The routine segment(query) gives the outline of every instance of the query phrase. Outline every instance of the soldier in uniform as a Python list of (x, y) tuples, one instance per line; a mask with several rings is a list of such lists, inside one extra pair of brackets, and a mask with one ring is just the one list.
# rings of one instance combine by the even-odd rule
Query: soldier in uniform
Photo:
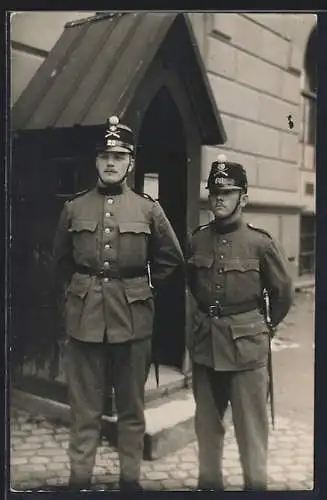
[(192, 235), (188, 260), (188, 282), (196, 305), (189, 347), (193, 364), (193, 388), (196, 405), (195, 426), (199, 449), (199, 470), (198, 489), (223, 490), (222, 459), (224, 436), (224, 414), (230, 402), (244, 480), (244, 490), (265, 490), (267, 486), (267, 457), (268, 435), (267, 389), (268, 385), (267, 361), (269, 346), (268, 331), (262, 309), (262, 292), (265, 287), (270, 296), (272, 325), (277, 326), (289, 311), (293, 298), (293, 287), (288, 271), (288, 264), (283, 251), (275, 240), (265, 231), (244, 223), (241, 213), (247, 202), (247, 179), (245, 170), (240, 164), (228, 162), (223, 154), (212, 165), (207, 184), (209, 192), (209, 206), (215, 218), (209, 223), (196, 229)]
[[(54, 244), (54, 253), (60, 281), (63, 285), (66, 335), (65, 363), (72, 418), (69, 453), (71, 471), (69, 485), (73, 488), (82, 489), (89, 488), (100, 434), (100, 423), (104, 408), (105, 397), (110, 389), (107, 385), (108, 366), (111, 366), (118, 418), (118, 449), (120, 468), (120, 489), (126, 491), (137, 491), (142, 489), (139, 480), (145, 428), (144, 405), (144, 388), (151, 361), (151, 340), (154, 312), (154, 300), (152, 288), (159, 289), (169, 284), (169, 279), (175, 271), (183, 267), (183, 255), (176, 236), (160, 204), (149, 197), (137, 194), (127, 186), (127, 175), (133, 169), (135, 148), (132, 130), (119, 122), (118, 117), (111, 117), (96, 149), (97, 185), (89, 191), (79, 194), (65, 204), (59, 221)], [(151, 268), (151, 283), (147, 272)]]

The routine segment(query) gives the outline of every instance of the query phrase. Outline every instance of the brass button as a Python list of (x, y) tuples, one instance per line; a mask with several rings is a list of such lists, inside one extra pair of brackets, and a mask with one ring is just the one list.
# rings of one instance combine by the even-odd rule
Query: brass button
[(104, 283), (105, 281), (106, 283), (109, 282), (109, 278), (107, 277), (105, 277), (104, 279)]
[(107, 261), (105, 261), (104, 264), (105, 267), (109, 267), (110, 263)]
[(113, 199), (111, 198), (109, 198), (107, 202), (107, 203), (111, 205), (112, 203), (113, 205)]
[(220, 259), (223, 260), (224, 259), (224, 255), (220, 255)]
[(227, 242), (226, 238), (225, 240), (224, 238), (222, 241), (223, 244), (226, 244)]
[(111, 215), (111, 213), (110, 212), (106, 212), (105, 215), (106, 217), (110, 217)]
[(112, 247), (108, 244), (105, 244), (105, 249), (107, 250), (111, 248)]
[(105, 233), (110, 233), (110, 228), (105, 228)]

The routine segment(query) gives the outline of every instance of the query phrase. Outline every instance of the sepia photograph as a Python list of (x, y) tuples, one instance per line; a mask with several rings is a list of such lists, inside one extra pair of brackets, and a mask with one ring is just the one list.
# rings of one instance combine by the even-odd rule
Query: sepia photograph
[(316, 192), (317, 15), (309, 12), (190, 12), (17, 10), (7, 12), (10, 95), (9, 240), (7, 335), (9, 375), (9, 487), (10, 492), (71, 491), (314, 491), (314, 431)]

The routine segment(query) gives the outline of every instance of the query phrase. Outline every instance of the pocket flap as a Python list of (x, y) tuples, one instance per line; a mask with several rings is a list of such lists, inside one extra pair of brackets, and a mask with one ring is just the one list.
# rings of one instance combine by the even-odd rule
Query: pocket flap
[(98, 224), (98, 221), (94, 220), (82, 219), (73, 219), (72, 222), (71, 226), (70, 231), (74, 232), (87, 231), (95, 231), (96, 228)]
[(243, 325), (241, 324), (234, 324), (230, 325), (232, 335), (233, 339), (243, 338), (248, 337), (252, 337), (266, 332), (265, 324), (261, 321), (257, 321), (253, 323), (248, 323)]
[(131, 281), (127, 284), (125, 281), (125, 293), (128, 303), (131, 303), (139, 301), (145, 301), (154, 297), (148, 282), (138, 282), (132, 283)]
[(208, 255), (194, 254), (188, 261), (188, 263), (193, 265), (196, 267), (201, 267), (210, 268), (212, 265), (214, 260), (213, 256)]
[(129, 232), (134, 233), (143, 233), (150, 234), (150, 229), (149, 224), (148, 224), (144, 222), (119, 222), (119, 229), (120, 233), (125, 233)]
[(90, 285), (91, 281), (91, 277), (89, 276), (75, 274), (72, 279), (72, 280), (67, 289), (67, 292), (71, 293), (74, 295), (78, 296), (83, 299), (86, 295), (88, 292)]
[(260, 272), (259, 261), (258, 259), (249, 259), (242, 261), (241, 261), (237, 259), (233, 259), (235, 260), (230, 260), (225, 262), (224, 266), (224, 270), (227, 271), (235, 271), (242, 272), (251, 271), (255, 271)]

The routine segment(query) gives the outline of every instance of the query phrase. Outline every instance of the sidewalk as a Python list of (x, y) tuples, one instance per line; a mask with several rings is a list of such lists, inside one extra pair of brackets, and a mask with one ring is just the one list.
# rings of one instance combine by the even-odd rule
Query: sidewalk
[(304, 291), (307, 289), (314, 289), (315, 285), (315, 275), (311, 275), (309, 274), (307, 275), (301, 276), (296, 279), (294, 285), (296, 291)]
[[(69, 469), (67, 453), (68, 441), (68, 428), (47, 419), (39, 415), (32, 415), (24, 411), (12, 408), (11, 425), (11, 489), (15, 490), (42, 489), (67, 484)], [(268, 474), (269, 478), (268, 490), (309, 490), (313, 488), (313, 431), (310, 426), (280, 417), (276, 419), (275, 430), (270, 433)], [(148, 490), (191, 490), (195, 488), (197, 475), (197, 463), (196, 442), (194, 441), (186, 447), (155, 461), (143, 462), (141, 480), (143, 487)], [(93, 480), (93, 488), (106, 490), (106, 483), (112, 483), (118, 479), (118, 457), (116, 451), (109, 444), (106, 439), (102, 439), (96, 459)], [(227, 431), (224, 458), (224, 473), (226, 477), (226, 489), (237, 490), (242, 489), (242, 480), (237, 447), (232, 428)]]

